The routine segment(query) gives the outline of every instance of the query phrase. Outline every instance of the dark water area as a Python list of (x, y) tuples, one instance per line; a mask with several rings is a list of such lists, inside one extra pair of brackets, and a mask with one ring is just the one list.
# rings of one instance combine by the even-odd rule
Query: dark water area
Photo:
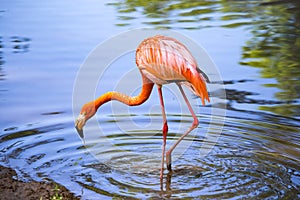
[[(296, 1), (220, 1), (94, 1), (17, 1), (0, 1), (0, 164), (15, 169), (20, 180), (50, 180), (58, 183), (85, 199), (152, 199), (202, 198), (207, 199), (300, 199), (300, 56), (300, 3)], [(95, 142), (84, 144), (74, 128), (74, 120), (78, 113), (74, 108), (74, 89), (79, 71), (86, 58), (95, 47), (119, 33), (137, 28), (176, 31), (187, 36), (204, 48), (216, 65), (222, 82), (207, 84), (213, 102), (204, 106), (190, 93), (189, 98), (196, 102), (196, 114), (201, 124), (178, 148), (178, 155), (173, 161), (173, 173), (165, 172), (163, 188), (159, 179), (160, 157), (162, 138), (161, 130), (162, 120), (156, 90), (144, 105), (132, 108), (115, 104), (104, 105), (97, 114), (97, 125), (90, 124), (89, 129), (94, 138), (89, 140)], [(135, 68), (134, 53), (130, 52), (111, 63), (110, 67), (102, 77), (95, 91), (95, 97), (114, 88), (115, 81), (125, 77), (127, 82), (124, 87), (131, 88), (134, 81), (140, 82), (139, 74), (135, 80), (126, 77), (125, 73)], [(169, 129), (167, 148), (192, 124), (192, 117), (188, 111), (181, 112), (170, 88), (166, 89), (166, 106)], [(221, 96), (215, 85), (223, 85), (226, 96)], [(225, 115), (212, 116), (213, 107)], [(103, 134), (95, 131), (100, 126)], [(129, 113), (122, 113), (123, 109), (129, 109)], [(121, 65), (125, 66), (120, 70), (114, 70)]]

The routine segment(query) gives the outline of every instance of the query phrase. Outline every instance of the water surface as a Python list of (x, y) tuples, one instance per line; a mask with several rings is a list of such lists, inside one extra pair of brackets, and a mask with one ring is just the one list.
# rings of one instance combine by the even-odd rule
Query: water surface
[[(299, 38), (299, 3), (295, 1), (209, 1), (202, 2), (186, 1), (152, 1), (148, 3), (140, 1), (78, 1), (66, 1), (37, 2), (29, 1), (4, 1), (0, 3), (0, 105), (1, 109), (0, 126), (0, 155), (1, 164), (16, 169), (19, 179), (50, 180), (60, 183), (84, 199), (115, 198), (168, 198), (243, 199), (247, 198), (262, 199), (300, 199), (300, 175), (299, 68), (300, 43)], [(99, 146), (105, 137), (116, 148), (98, 148), (97, 154), (102, 160), (94, 156), (76, 133), (72, 105), (73, 88), (78, 70), (90, 51), (103, 41), (123, 31), (141, 27), (146, 28), (175, 30), (187, 35), (204, 47), (219, 69), (226, 92), (226, 113), (224, 124), (221, 118), (211, 123), (211, 103), (202, 108), (198, 99), (196, 107), (200, 125), (184, 142), (191, 144), (180, 157), (173, 162), (173, 174), (165, 171), (164, 184), (162, 188), (159, 179), (161, 140), (161, 117), (156, 90), (146, 104), (139, 107), (129, 108), (131, 114), (117, 113), (107, 104), (97, 114), (97, 121), (101, 126), (103, 135), (95, 131)], [(192, 124), (192, 118), (189, 112), (178, 110), (178, 102), (172, 96), (172, 92), (166, 89), (167, 109), (169, 125), (168, 147)], [(115, 80), (123, 76), (118, 70), (110, 70), (110, 77), (104, 77), (97, 90), (99, 96), (105, 90), (112, 90)], [(113, 68), (123, 62), (125, 70), (131, 70), (134, 63), (134, 54), (130, 53), (111, 64)], [(214, 136), (219, 138), (208, 154), (201, 154), (213, 141)], [(218, 91), (210, 91), (213, 99), (220, 99)], [(214, 130), (223, 130), (221, 135), (216, 131), (206, 135), (207, 129)], [(138, 126), (125, 126), (133, 122)], [(210, 88), (221, 83), (211, 83)], [(195, 98), (190, 93), (188, 98)]]

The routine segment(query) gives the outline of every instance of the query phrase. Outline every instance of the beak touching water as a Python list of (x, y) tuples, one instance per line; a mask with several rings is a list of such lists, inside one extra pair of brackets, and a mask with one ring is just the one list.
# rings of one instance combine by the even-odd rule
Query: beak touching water
[(83, 127), (85, 124), (86, 123), (85, 114), (79, 114), (78, 118), (77, 118), (75, 123), (75, 127), (78, 133), (81, 138), (84, 138), (83, 131)]

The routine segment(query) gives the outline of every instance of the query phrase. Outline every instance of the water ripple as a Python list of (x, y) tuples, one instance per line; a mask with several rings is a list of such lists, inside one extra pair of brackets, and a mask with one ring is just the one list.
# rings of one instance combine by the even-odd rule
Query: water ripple
[[(112, 130), (108, 133), (97, 135), (97, 144), (91, 143), (84, 147), (72, 126), (73, 122), (71, 118), (61, 118), (60, 123), (54, 122), (43, 123), (16, 128), (6, 128), (5, 133), (0, 137), (2, 161), (9, 166), (14, 166), (25, 174), (19, 174), (25, 178), (29, 176), (37, 180), (52, 179), (80, 193), (84, 199), (91, 195), (96, 197), (137, 198), (199, 198), (218, 199), (231, 198), (235, 199), (248, 198), (266, 198), (270, 199), (285, 198), (299, 198), (300, 179), (299, 158), (300, 141), (299, 134), (299, 122), (295, 120), (288, 123), (281, 118), (264, 114), (259, 117), (253, 113), (243, 118), (236, 118), (236, 114), (227, 116), (223, 131), (216, 144), (209, 140), (218, 132), (211, 131), (207, 134), (204, 130), (218, 128), (223, 124), (216, 122), (209, 124), (209, 116), (205, 115), (201, 116), (201, 124), (191, 136), (187, 137), (184, 143), (189, 144), (187, 149), (184, 145), (178, 147), (179, 155), (173, 158), (173, 172), (164, 171), (164, 185), (160, 183), (159, 178), (162, 135), (160, 129), (130, 129), (124, 132), (115, 126), (116, 122), (125, 123), (132, 118), (124, 116), (107, 116), (110, 120), (100, 121), (103, 126)], [(168, 140), (168, 147), (180, 136), (181, 132), (171, 131)], [(95, 146), (103, 143), (103, 138), (110, 142), (110, 148), (99, 147), (91, 151)], [(201, 155), (202, 150), (210, 144), (215, 146), (206, 156)], [(191, 125), (191, 121), (183, 118), (181, 123), (183, 130)], [(175, 119), (169, 122), (170, 128), (178, 123), (175, 116), (170, 116)], [(157, 120), (157, 126), (161, 126), (161, 122)], [(279, 122), (274, 125), (273, 120)], [(150, 117), (160, 117), (156, 115)]]

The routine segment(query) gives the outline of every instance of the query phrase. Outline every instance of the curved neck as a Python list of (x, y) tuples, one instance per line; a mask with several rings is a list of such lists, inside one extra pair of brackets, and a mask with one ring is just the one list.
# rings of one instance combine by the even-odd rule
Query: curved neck
[(97, 109), (103, 104), (108, 102), (112, 100), (116, 100), (121, 102), (129, 106), (134, 106), (139, 105), (145, 102), (149, 97), (153, 88), (154, 84), (154, 83), (147, 78), (142, 74), (143, 82), (142, 89), (139, 95), (131, 97), (131, 96), (117, 92), (113, 91), (105, 93), (94, 101), (96, 109)]

